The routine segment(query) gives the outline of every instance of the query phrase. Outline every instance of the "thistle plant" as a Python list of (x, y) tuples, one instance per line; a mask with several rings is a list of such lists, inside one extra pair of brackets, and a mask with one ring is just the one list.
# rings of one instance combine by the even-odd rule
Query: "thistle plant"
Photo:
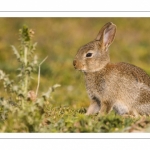
[[(17, 77), (19, 78), (15, 81), (16, 80), (10, 80), (8, 75), (6, 75), (1, 69), (0, 74), (0, 79), (3, 80), (3, 83), (5, 90), (11, 99), (21, 100), (22, 108), (24, 107), (24, 101), (28, 99), (28, 94), (30, 83), (32, 76), (31, 77), (32, 73), (36, 70), (38, 64), (37, 63), (37, 58), (35, 54), (34, 56), (34, 52), (36, 48), (37, 43), (32, 44), (32, 38), (34, 34), (34, 31), (30, 29), (30, 31), (27, 26), (23, 26), (23, 28), (19, 30), (19, 34), (20, 46), (18, 51), (15, 46), (11, 46), (14, 53), (19, 63), (18, 73)], [(14, 83), (16, 82), (17, 84)]]
[[(5, 97), (0, 96), (0, 132), (37, 132), (42, 129), (43, 125), (43, 119), (45, 123), (47, 113), (46, 111), (52, 106), (50, 104), (51, 94), (54, 90), (56, 88), (60, 86), (59, 84), (49, 87), (47, 91), (40, 96), (42, 97), (38, 97), (38, 93), (40, 85), (40, 72), (42, 64), (46, 61), (47, 57), (44, 59), (39, 63), (38, 64), (37, 57), (35, 54), (36, 46), (37, 44), (32, 42), (32, 39), (34, 35), (34, 31), (30, 29), (29, 30), (27, 26), (23, 26), (23, 28), (19, 30), (19, 37), (20, 45), (18, 50), (15, 46), (11, 46), (14, 53), (18, 61), (19, 65), (18, 69), (17, 70), (17, 78), (11, 79), (10, 78), (3, 70), (0, 70), (0, 84), (3, 83), (3, 86), (6, 93)], [(30, 89), (30, 83), (32, 82), (33, 74), (33, 73), (37, 72), (38, 70), (37, 79), (37, 86), (36, 90)], [(43, 130), (46, 131), (46, 129)]]
[(22, 94), (21, 96), (25, 99), (27, 99), (28, 91), (29, 90), (28, 88), (30, 83), (31, 75), (36, 68), (37, 66), (37, 60), (35, 55), (34, 57), (34, 52), (37, 44), (36, 43), (32, 44), (32, 38), (34, 34), (34, 31), (30, 29), (30, 31), (27, 26), (23, 26), (23, 28), (19, 30), (19, 35), (20, 35), (19, 39), (21, 44), (20, 46), (20, 50), (18, 53), (18, 51), (13, 45), (12, 48), (20, 64), (20, 67), (18, 68), (19, 74), (18, 76), (20, 80), (19, 79), (20, 87), (20, 91)]

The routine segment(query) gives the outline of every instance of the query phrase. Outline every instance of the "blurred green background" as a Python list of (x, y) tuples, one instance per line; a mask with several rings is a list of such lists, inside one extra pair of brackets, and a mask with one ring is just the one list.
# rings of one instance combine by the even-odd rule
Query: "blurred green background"
[[(57, 83), (62, 85), (52, 95), (51, 103), (55, 106), (68, 106), (74, 108), (88, 107), (89, 102), (85, 87), (83, 74), (75, 70), (72, 64), (75, 55), (79, 47), (95, 39), (101, 27), (106, 23), (110, 21), (117, 25), (117, 32), (116, 37), (113, 44), (109, 47), (110, 53), (110, 57), (112, 62), (118, 62), (122, 61), (134, 64), (142, 68), (149, 74), (150, 74), (150, 18), (0, 18), (0, 69), (4, 70), (8, 74), (10, 74), (10, 78), (16, 78), (18, 64), (16, 59), (11, 49), (11, 45), (13, 45), (17, 48), (19, 48), (19, 37), (18, 32), (21, 27), (25, 25), (34, 30), (35, 34), (32, 42), (38, 42), (36, 52), (39, 63), (48, 55), (48, 59), (41, 65), (41, 79), (39, 95), (44, 91), (47, 91), (48, 87), (49, 87)], [(37, 85), (37, 73), (35, 73), (33, 81), (31, 85), (31, 90), (35, 90)], [(0, 82), (0, 96), (6, 95), (2, 89), (2, 82)]]

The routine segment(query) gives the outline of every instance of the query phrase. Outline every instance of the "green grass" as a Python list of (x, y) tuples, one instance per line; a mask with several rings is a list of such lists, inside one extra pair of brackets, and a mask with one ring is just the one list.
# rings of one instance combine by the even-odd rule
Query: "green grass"
[[(37, 42), (36, 50), (35, 52), (38, 58), (39, 64), (48, 55), (48, 59), (41, 65), (41, 77), (38, 97), (39, 95), (39, 101), (35, 103), (27, 101), (25, 101), (25, 109), (16, 108), (15, 106), (11, 106), (8, 101), (4, 105), (5, 97), (8, 99), (8, 93), (4, 91), (3, 84), (0, 80), (0, 90), (1, 104), (3, 108), (1, 107), (0, 113), (3, 113), (0, 124), (0, 132), (135, 132), (133, 131), (149, 132), (149, 117), (133, 119), (134, 118), (124, 118), (113, 113), (105, 116), (93, 115), (95, 116), (85, 116), (86, 109), (90, 103), (85, 89), (84, 78), (81, 72), (75, 70), (72, 64), (75, 55), (79, 47), (94, 39), (100, 29), (106, 22), (111, 21), (117, 25), (117, 34), (114, 42), (110, 47), (110, 57), (112, 62), (116, 62), (123, 61), (134, 64), (144, 69), (150, 75), (150, 61), (149, 56), (150, 38), (149, 34), (150, 18), (0, 18), (0, 61), (1, 59), (0, 69), (5, 71), (6, 74), (9, 74), (10, 79), (17, 79), (18, 70), (19, 65), (10, 45), (14, 45), (18, 49), (20, 48), (19, 41), (18, 30), (25, 24), (35, 32), (33, 39), (32, 37), (33, 42)], [(54, 91), (46, 101), (41, 98), (43, 93), (46, 93), (47, 89), (56, 84), (62, 85)], [(29, 90), (36, 91), (38, 72), (34, 71), (32, 74), (33, 78), (29, 87)]]

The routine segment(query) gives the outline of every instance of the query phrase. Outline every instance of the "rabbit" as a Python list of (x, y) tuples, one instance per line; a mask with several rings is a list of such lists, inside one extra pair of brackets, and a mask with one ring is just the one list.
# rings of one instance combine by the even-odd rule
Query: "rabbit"
[(86, 115), (90, 115), (98, 113), (101, 115), (105, 115), (114, 110), (118, 114), (124, 116), (133, 116), (150, 115), (150, 77), (145, 71), (138, 67), (134, 65), (125, 62), (113, 63), (110, 62), (109, 50), (108, 49), (114, 40), (116, 32), (116, 25), (111, 22), (108, 22), (102, 27), (97, 36), (96, 39), (81, 47), (77, 52), (73, 61), (73, 65), (75, 69), (83, 72), (85, 78), (86, 88), (89, 97), (91, 101), (88, 109), (87, 110)]

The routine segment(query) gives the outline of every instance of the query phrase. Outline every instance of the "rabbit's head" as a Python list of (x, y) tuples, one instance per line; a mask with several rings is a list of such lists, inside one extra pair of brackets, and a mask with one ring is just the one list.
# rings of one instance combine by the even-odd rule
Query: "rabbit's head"
[(110, 60), (109, 55), (108, 48), (113, 41), (115, 36), (116, 30), (116, 25), (110, 22), (108, 22), (108, 23), (104, 25), (98, 34), (95, 40), (81, 47), (78, 51), (73, 62), (75, 69), (85, 72), (93, 72), (101, 70)]

